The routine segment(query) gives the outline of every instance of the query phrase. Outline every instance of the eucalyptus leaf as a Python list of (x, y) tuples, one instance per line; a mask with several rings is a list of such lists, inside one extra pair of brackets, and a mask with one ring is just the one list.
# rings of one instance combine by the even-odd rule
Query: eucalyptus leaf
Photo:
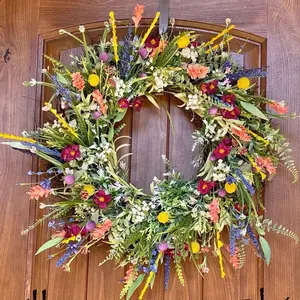
[(268, 118), (262, 113), (260, 109), (259, 109), (255, 106), (253, 104), (241, 101), (240, 102), (241, 106), (247, 111), (257, 117), (268, 121)]
[(55, 238), (50, 240), (43, 244), (38, 250), (35, 255), (36, 255), (46, 250), (59, 244), (64, 238), (62, 237), (57, 237)]
[(99, 220), (99, 208), (96, 212), (92, 213), (91, 218), (91, 220), (95, 222), (97, 224)]
[(57, 79), (60, 83), (68, 85), (69, 83), (70, 82), (66, 79), (65, 78), (64, 76), (58, 73), (57, 72), (56, 77)]
[(112, 141), (112, 140), (114, 136), (114, 128), (112, 125), (109, 130), (108, 137), (108, 141)]
[(139, 287), (143, 280), (145, 276), (145, 274), (140, 274), (137, 278), (133, 283), (129, 289), (126, 297), (126, 300), (129, 300), (137, 288)]
[(264, 255), (267, 265), (269, 265), (271, 257), (271, 250), (269, 245), (265, 238), (264, 239), (261, 235), (259, 238), (259, 239)]
[(127, 111), (127, 109), (122, 109), (122, 111), (120, 111), (117, 115), (114, 120), (115, 123), (121, 121), (124, 117)]

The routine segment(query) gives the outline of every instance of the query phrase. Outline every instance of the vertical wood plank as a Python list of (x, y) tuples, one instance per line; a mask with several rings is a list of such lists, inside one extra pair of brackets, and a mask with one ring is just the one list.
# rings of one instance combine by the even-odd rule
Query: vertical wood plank
[[(35, 89), (22, 87), (22, 82), (36, 76), (36, 69), (37, 65), (36, 54), (38, 45), (37, 40), (39, 26), (38, 22), (39, 0), (19, 1), (2, 0), (0, 4), (0, 114), (0, 132), (7, 132), (18, 135), (25, 129), (29, 131), (34, 129), (35, 117)], [(33, 235), (21, 236), (21, 231), (30, 224), (30, 204), (27, 193), (29, 186), (15, 186), (20, 182), (31, 182), (31, 177), (26, 174), (32, 167), (32, 157), (5, 146), (1, 144), (0, 173), (1, 196), (0, 203), (0, 220), (1, 232), (0, 239), (1, 249), (0, 262), (1, 266), (0, 281), (1, 299), (23, 299), (29, 296), (31, 289), (31, 264)], [(8, 48), (10, 53), (10, 59), (6, 64), (3, 57)]]
[[(143, 101), (143, 105), (140, 112), (133, 112), (132, 131), (132, 152), (133, 154), (131, 160), (131, 182), (140, 188), (144, 188), (144, 191), (149, 192), (150, 188), (149, 187), (155, 175), (160, 179), (165, 169), (160, 155), (167, 155), (167, 115), (162, 106), (167, 106), (167, 99), (164, 95), (159, 101), (161, 107), (160, 111), (156, 108), (148, 101)], [(145, 295), (144, 300), (163, 299), (164, 288), (163, 285), (163, 270), (160, 270), (156, 276), (153, 290), (149, 289)], [(142, 290), (139, 288), (135, 295), (131, 298), (134, 300), (138, 299), (139, 292)]]
[[(300, 10), (300, 3), (296, 0), (286, 1), (268, 0), (268, 55), (269, 75), (267, 81), (267, 95), (272, 99), (279, 100), (286, 99), (290, 113), (296, 111), (299, 116), (299, 99), (300, 95), (299, 84), (299, 73), (300, 63), (299, 59), (300, 51), (300, 24), (299, 20)], [(266, 237), (270, 244), (272, 251), (272, 257), (270, 266), (265, 268), (265, 299), (300, 299), (299, 273), (300, 268), (299, 249), (299, 245), (295, 245), (293, 241), (285, 237), (270, 232)], [(299, 235), (300, 229), (300, 204), (299, 200), (300, 188), (299, 182), (295, 184), (291, 183), (291, 176), (287, 170), (282, 167), (278, 169), (278, 173), (273, 182), (266, 185), (266, 195), (265, 199), (266, 211), (266, 218), (273, 219), (274, 223), (282, 224)], [(300, 128), (299, 117), (295, 120), (291, 120), (278, 122), (291, 145), (289, 146), (294, 150), (292, 153), (295, 158), (296, 164), (299, 170), (300, 164), (300, 157), (299, 152), (300, 142), (299, 138), (300, 132)]]
[[(170, 103), (170, 113), (175, 132), (169, 131), (169, 158), (173, 166), (175, 166), (185, 180), (190, 180), (196, 177), (197, 173), (197, 169), (192, 166), (192, 162), (195, 155), (191, 150), (193, 142), (191, 135), (196, 128), (200, 126), (201, 123), (197, 122), (191, 122), (192, 116), (183, 109), (177, 106), (183, 103), (171, 96)], [(197, 271), (193, 262), (187, 260), (183, 265), (183, 272), (185, 280), (185, 287), (182, 286), (179, 281), (176, 273), (174, 263), (171, 264), (171, 270), (169, 287), (165, 294), (164, 299), (169, 300), (175, 299), (178, 300), (183, 300), (187, 299), (192, 300), (202, 300), (203, 278)]]

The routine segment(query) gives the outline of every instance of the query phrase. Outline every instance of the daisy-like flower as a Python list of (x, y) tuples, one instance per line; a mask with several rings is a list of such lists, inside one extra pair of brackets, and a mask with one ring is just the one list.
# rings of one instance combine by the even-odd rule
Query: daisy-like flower
[(240, 109), (236, 106), (235, 105), (231, 111), (226, 109), (222, 109), (221, 112), (222, 116), (226, 119), (237, 119), (240, 115)]
[(80, 157), (80, 152), (79, 145), (68, 145), (62, 150), (61, 154), (61, 158), (65, 161), (70, 161), (75, 160), (75, 159)]
[(98, 205), (99, 208), (104, 209), (107, 207), (109, 202), (111, 202), (111, 196), (108, 194), (103, 190), (100, 190), (96, 192), (93, 197), (94, 202)]
[(205, 195), (209, 193), (211, 189), (213, 189), (216, 185), (216, 183), (212, 181), (205, 181), (201, 179), (198, 184), (197, 190), (201, 193), (199, 194)]
[(231, 142), (230, 144), (228, 143), (226, 144), (223, 140), (214, 150), (212, 154), (214, 158), (219, 159), (223, 159), (228, 156), (231, 150)]

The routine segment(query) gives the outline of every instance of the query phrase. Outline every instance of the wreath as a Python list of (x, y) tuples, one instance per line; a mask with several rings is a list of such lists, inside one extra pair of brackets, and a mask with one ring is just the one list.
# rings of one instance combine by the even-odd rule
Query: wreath
[[(141, 32), (139, 26), (144, 10), (143, 6), (137, 5), (123, 42), (118, 42), (114, 13), (110, 11), (110, 20), (106, 24), (100, 43), (93, 45), (87, 45), (84, 26), (79, 27), (82, 39), (62, 29), (59, 33), (71, 36), (82, 45), (84, 52), (81, 57), (73, 56), (72, 66), (67, 66), (51, 57), (47, 57), (53, 64), (52, 70), (42, 69), (46, 82), (33, 80), (23, 83), (27, 86), (42, 85), (53, 89), (53, 95), (42, 109), (55, 117), (53, 122), (45, 124), (35, 132), (23, 132), (22, 137), (2, 133), (0, 137), (13, 140), (5, 143), (24, 152), (35, 154), (50, 163), (49, 169), (39, 171), (29, 171), (29, 175), (42, 176), (38, 185), (31, 187), (28, 193), (31, 199), (55, 197), (55, 201), (40, 204), (40, 208), (48, 210), (42, 218), (23, 232), (24, 234), (50, 217), (49, 227), (54, 228), (52, 238), (38, 249), (37, 254), (52, 247), (58, 250), (51, 257), (59, 256), (56, 265), (69, 272), (71, 263), (79, 254), (87, 254), (90, 248), (104, 242), (110, 244), (106, 260), (114, 260), (120, 265), (127, 268), (123, 289), (120, 296), (129, 299), (139, 285), (144, 284), (138, 299), (142, 299), (148, 287), (153, 285), (158, 268), (163, 266), (165, 270), (164, 287), (168, 287), (171, 260), (173, 261), (179, 280), (183, 284), (182, 264), (188, 257), (193, 261), (197, 270), (202, 273), (208, 273), (207, 257), (213, 253), (219, 261), (220, 275), (224, 279), (223, 254), (228, 250), (233, 268), (241, 268), (245, 260), (245, 246), (253, 243), (256, 254), (268, 264), (270, 260), (270, 250), (264, 233), (271, 230), (290, 237), (298, 242), (297, 235), (285, 228), (263, 218), (263, 182), (274, 175), (280, 162), (286, 166), (296, 181), (298, 176), (288, 144), (279, 130), (271, 125), (271, 120), (275, 118), (295, 117), (294, 113), (288, 116), (284, 102), (278, 102), (256, 94), (256, 85), (252, 79), (266, 76), (266, 69), (242, 69), (231, 56), (228, 44), (232, 37), (229, 33), (234, 27), (227, 18), (225, 30), (207, 42), (198, 41), (198, 35), (191, 31), (174, 34), (174, 21), (170, 33), (156, 33), (157, 14), (146, 32)], [(169, 93), (182, 101), (182, 107), (202, 120), (201, 126), (192, 134), (191, 145), (195, 154), (194, 165), (198, 170), (197, 177), (188, 181), (182, 179), (167, 158), (162, 157), (167, 169), (162, 179), (154, 178), (151, 184), (151, 193), (147, 194), (126, 180), (128, 172), (123, 156), (119, 157), (119, 151), (130, 145), (130, 137), (122, 136), (121, 131), (125, 125), (119, 125), (128, 110), (133, 109), (136, 114), (142, 109), (144, 101), (150, 101), (155, 107), (160, 108), (156, 93)], [(225, 230), (229, 232), (229, 241), (225, 242), (219, 234)]]

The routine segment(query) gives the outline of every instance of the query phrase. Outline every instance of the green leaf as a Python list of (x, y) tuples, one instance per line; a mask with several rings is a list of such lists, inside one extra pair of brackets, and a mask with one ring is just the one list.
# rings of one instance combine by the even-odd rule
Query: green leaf
[(124, 117), (127, 111), (127, 109), (121, 109), (123, 110), (119, 112), (114, 120), (115, 123), (121, 121)]
[(68, 85), (69, 84), (68, 80), (64, 78), (61, 74), (57, 73), (59, 74), (56, 74), (56, 77), (57, 79), (60, 83)]
[(99, 209), (91, 215), (91, 220), (95, 222), (97, 224), (99, 220)]
[(61, 242), (64, 238), (62, 237), (57, 237), (53, 239), (48, 241), (41, 246), (38, 250), (35, 255), (36, 255), (54, 246), (55, 246)]
[(260, 109), (259, 109), (255, 106), (253, 104), (241, 101), (240, 102), (241, 106), (247, 111), (257, 117), (268, 121), (268, 118), (262, 113)]
[(267, 265), (269, 265), (271, 257), (271, 250), (269, 245), (265, 238), (264, 239), (261, 235), (259, 238), (259, 239), (264, 255)]
[(153, 96), (149, 94), (147, 94), (145, 95), (150, 102), (156, 107), (159, 109), (160, 109), (160, 108)]
[(108, 135), (108, 141), (112, 141), (112, 140), (114, 136), (114, 126), (112, 125), (109, 130)]
[(129, 289), (126, 297), (126, 300), (129, 300), (130, 298), (138, 287), (139, 287), (143, 280), (145, 276), (145, 274), (140, 274), (137, 278), (133, 283)]

